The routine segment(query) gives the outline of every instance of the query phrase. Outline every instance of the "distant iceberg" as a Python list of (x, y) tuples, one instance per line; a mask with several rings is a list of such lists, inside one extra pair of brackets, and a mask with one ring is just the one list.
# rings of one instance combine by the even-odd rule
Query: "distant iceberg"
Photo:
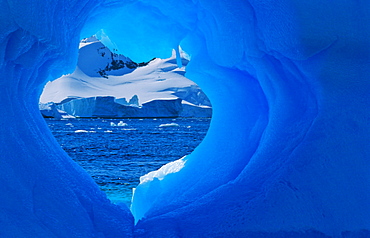
[(187, 117), (211, 117), (212, 113), (212, 108), (207, 106), (198, 106), (187, 103), (182, 103), (182, 99), (159, 99), (146, 102), (139, 107), (137, 106), (123, 105), (117, 101), (114, 97), (104, 96), (98, 97), (70, 99), (65, 102), (57, 104), (57, 108), (74, 117), (85, 118), (164, 118)]
[(187, 118), (188, 117), (192, 117), (197, 118), (195, 117), (202, 118), (211, 118), (212, 116), (212, 107), (208, 106), (200, 105), (195, 105), (190, 103), (186, 101), (183, 101), (182, 104), (182, 109), (180, 113), (179, 112), (179, 117), (183, 117)]
[[(41, 103), (48, 103), (65, 104), (72, 100), (85, 100), (85, 113), (80, 108), (77, 113), (66, 110), (70, 115), (81, 117), (88, 117), (95, 113), (87, 111), (96, 110), (88, 107), (93, 105), (90, 104), (91, 98), (102, 97), (113, 97), (115, 102), (124, 106), (137, 107), (142, 107), (145, 103), (148, 108), (149, 102), (165, 100), (171, 100), (182, 99), (185, 104), (201, 106), (205, 106), (211, 108), (211, 104), (208, 98), (198, 85), (185, 77), (185, 67), (189, 63), (189, 59), (185, 52), (181, 51), (178, 55), (181, 59), (181, 63), (182, 67), (178, 68), (175, 50), (170, 58), (164, 59), (157, 58), (145, 63), (136, 63), (127, 57), (113, 52), (105, 46), (95, 37), (91, 37), (81, 41), (80, 45), (78, 62), (76, 70), (71, 74), (62, 76), (62, 77), (47, 83), (40, 98)], [(199, 112), (199, 117), (210, 116), (211, 110), (205, 114), (200, 110), (193, 109), (187, 110), (188, 106), (185, 106), (182, 115), (186, 117), (197, 117)], [(116, 117), (113, 111), (105, 113), (109, 117)], [(130, 109), (133, 117), (135, 117), (136, 109)], [(151, 114), (145, 115), (143, 113), (143, 117), (151, 117)], [(163, 117), (167, 117), (167, 113), (163, 113)], [(98, 114), (103, 113), (101, 109)], [(73, 103), (77, 105), (77, 101)]]
[(51, 102), (47, 103), (39, 103), (39, 108), (41, 113), (44, 118), (50, 118), (61, 119), (62, 117), (61, 113), (58, 111), (57, 107), (54, 102)]
[[(185, 77), (185, 67), (189, 62), (188, 56), (183, 52), (179, 52), (183, 67), (178, 68), (175, 51), (169, 59), (154, 59), (146, 63), (136, 63), (127, 57), (112, 52), (93, 36), (81, 41), (77, 69), (72, 73), (47, 83), (40, 98), (40, 105), (50, 105), (54, 107), (73, 117), (100, 117), (104, 118), (147, 117), (212, 117), (211, 102), (199, 86)], [(53, 114), (58, 118), (57, 112), (48, 112), (40, 106), (40, 110), (46, 115)], [(170, 103), (181, 98), (181, 105)]]
[(55, 103), (51, 102), (47, 103), (39, 103), (39, 108), (40, 112), (44, 118), (64, 119), (74, 118), (76, 118), (62, 110), (58, 109), (58, 107)]

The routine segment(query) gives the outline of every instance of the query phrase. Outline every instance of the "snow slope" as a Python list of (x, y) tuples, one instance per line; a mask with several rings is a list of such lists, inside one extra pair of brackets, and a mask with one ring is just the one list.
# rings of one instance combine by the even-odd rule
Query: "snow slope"
[[(144, 66), (139, 66), (128, 58), (119, 54), (113, 53), (98, 40), (94, 36), (81, 41), (80, 45), (78, 63), (75, 71), (71, 74), (63, 76), (53, 81), (47, 83), (40, 98), (41, 103), (45, 103), (52, 102), (59, 103), (68, 98), (86, 98), (98, 96), (112, 96), (118, 99), (125, 98), (128, 102), (134, 95), (138, 96), (140, 105), (149, 101), (157, 99), (176, 99), (180, 97), (196, 105), (203, 104), (210, 106), (209, 100), (201, 90), (195, 83), (184, 76), (188, 58), (185, 52), (181, 51), (181, 60), (183, 66), (179, 68), (176, 59), (176, 54), (173, 49), (171, 57), (166, 59), (154, 59)], [(126, 64), (124, 68), (114, 69), (104, 72), (103, 78), (98, 72), (106, 68), (112, 68), (112, 60), (117, 61), (121, 60)]]

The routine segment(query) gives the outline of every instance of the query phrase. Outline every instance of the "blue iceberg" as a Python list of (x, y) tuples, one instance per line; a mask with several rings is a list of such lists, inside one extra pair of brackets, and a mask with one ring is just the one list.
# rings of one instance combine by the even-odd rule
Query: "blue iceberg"
[[(0, 165), (0, 236), (5, 237), (352, 237), (370, 237), (370, 95), (370, 65), (370, 2), (338, 0), (334, 2), (285, 0), (202, 0), (196, 1), (150, 0), (46, 0), (42, 1), (0, 0), (0, 68), (1, 72)], [(109, 36), (110, 43), (123, 54), (138, 62), (146, 62), (154, 57), (168, 58), (166, 53), (181, 46), (192, 58), (186, 69), (186, 77), (197, 83), (210, 98), (213, 108), (213, 116), (211, 126), (205, 139), (176, 172), (144, 181), (136, 188), (131, 211), (126, 207), (112, 204), (87, 174), (62, 151), (41, 117), (38, 106), (39, 96), (47, 80), (73, 71), (76, 64), (79, 41), (96, 33), (102, 42)]]

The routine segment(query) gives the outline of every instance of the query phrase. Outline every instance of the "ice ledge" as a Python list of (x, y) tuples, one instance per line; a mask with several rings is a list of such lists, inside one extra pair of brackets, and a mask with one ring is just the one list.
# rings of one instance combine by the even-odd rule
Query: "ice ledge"
[(140, 177), (140, 184), (143, 184), (147, 182), (153, 181), (154, 179), (163, 180), (166, 175), (178, 172), (184, 167), (185, 167), (186, 160), (186, 156), (183, 157), (175, 161), (168, 163), (164, 165), (159, 169), (155, 171), (149, 172), (149, 173), (145, 175)]

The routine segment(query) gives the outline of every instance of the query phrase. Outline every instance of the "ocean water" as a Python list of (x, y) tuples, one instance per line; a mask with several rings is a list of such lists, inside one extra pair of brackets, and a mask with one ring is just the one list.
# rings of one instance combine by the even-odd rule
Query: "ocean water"
[[(45, 119), (51, 131), (63, 149), (68, 153), (70, 157), (86, 170), (112, 201), (116, 203), (123, 203), (130, 205), (132, 193), (132, 188), (136, 187), (139, 183), (139, 178), (147, 173), (158, 169), (166, 163), (179, 159), (186, 155), (190, 154), (201, 142), (207, 133), (211, 119), (180, 118), (175, 119), (75, 119), (61, 120)], [(120, 123), (124, 126), (113, 126)]]

